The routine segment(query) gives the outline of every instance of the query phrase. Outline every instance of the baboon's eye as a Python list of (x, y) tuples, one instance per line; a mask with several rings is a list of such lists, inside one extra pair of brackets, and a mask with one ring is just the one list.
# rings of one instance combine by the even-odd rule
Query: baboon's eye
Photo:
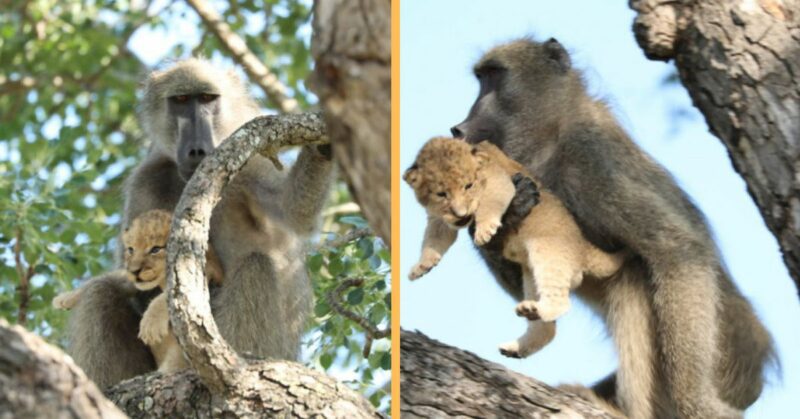
[(128, 254), (133, 254), (134, 250), (132, 247), (128, 247), (127, 250)]
[(473, 187), (473, 183), (469, 183), (465, 185), (464, 189), (467, 190), (471, 189)]
[(199, 95), (200, 102), (203, 103), (207, 103), (211, 102), (215, 100), (219, 97), (219, 95), (209, 94), (204, 94), (206, 93)]
[(177, 95), (170, 98), (177, 103), (184, 103), (188, 101), (189, 99), (189, 95)]
[(151, 254), (156, 254), (163, 250), (163, 247), (161, 246), (155, 246), (151, 248), (149, 252)]
[(439, 197), (442, 197), (443, 198), (447, 196), (447, 193), (443, 191), (437, 193), (435, 194)]

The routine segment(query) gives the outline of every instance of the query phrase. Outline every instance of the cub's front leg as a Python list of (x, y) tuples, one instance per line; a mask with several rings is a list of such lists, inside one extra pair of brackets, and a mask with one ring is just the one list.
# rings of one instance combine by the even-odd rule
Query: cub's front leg
[(482, 246), (490, 241), (502, 224), (501, 219), (508, 208), (516, 192), (516, 188), (511, 178), (504, 172), (498, 168), (490, 167), (486, 167), (486, 184), (480, 197), (478, 207), (475, 213), (475, 224), (474, 243), (479, 246)]
[(424, 275), (437, 265), (441, 258), (454, 242), (457, 236), (457, 231), (447, 225), (444, 221), (437, 217), (429, 216), (426, 227), (420, 260), (414, 266), (409, 274), (409, 279), (414, 280), (419, 278)]
[(140, 324), (139, 337), (143, 342), (149, 346), (155, 345), (162, 341), (169, 332), (169, 318), (166, 293), (164, 291), (152, 301), (143, 315)]

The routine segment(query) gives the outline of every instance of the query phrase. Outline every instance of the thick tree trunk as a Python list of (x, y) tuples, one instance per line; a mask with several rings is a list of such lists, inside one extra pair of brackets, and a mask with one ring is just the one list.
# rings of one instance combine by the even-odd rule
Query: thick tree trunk
[(437, 342), (418, 332), (401, 331), (401, 412), (403, 418), (445, 418), (449, 417), (472, 418), (538, 418), (547, 417), (570, 418), (613, 418), (609, 413), (572, 393), (551, 387), (545, 384), (478, 357), (471, 353)]
[(345, 0), (323, 0), (314, 3), (313, 37), (311, 47), (316, 64), (311, 86), (320, 99), (335, 157), (343, 171), (355, 199), (374, 231), (387, 244), (391, 243), (390, 213), (391, 145), (390, 121), (391, 117), (391, 73), (390, 2), (386, 0), (349, 1)]
[(712, 132), (721, 139), (728, 150), (735, 168), (743, 177), (769, 228), (777, 238), (790, 273), (800, 290), (800, 0), (758, 0), (733, 2), (641, 0), (632, 0), (629, 5), (639, 13), (633, 26), (636, 38), (647, 56), (652, 59), (665, 60), (674, 59), (682, 82), (688, 90), (695, 104), (704, 115)]

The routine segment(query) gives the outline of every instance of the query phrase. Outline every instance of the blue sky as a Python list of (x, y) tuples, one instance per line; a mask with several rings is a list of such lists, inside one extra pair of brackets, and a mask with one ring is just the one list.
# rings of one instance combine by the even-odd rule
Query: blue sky
[[(423, 142), (434, 135), (448, 135), (449, 127), (464, 119), (477, 93), (477, 84), (471, 74), (471, 66), (489, 46), (531, 33), (540, 40), (554, 36), (571, 51), (574, 65), (584, 70), (591, 92), (609, 103), (619, 119), (638, 144), (669, 170), (707, 216), (725, 260), (738, 286), (751, 301), (775, 339), (782, 364), (783, 378), (769, 377), (773, 381), (747, 413), (747, 418), (783, 418), (796, 409), (796, 397), (800, 392), (800, 337), (796, 324), (800, 314), (797, 293), (783, 263), (776, 240), (767, 229), (740, 176), (733, 169), (726, 151), (719, 141), (710, 134), (701, 114), (693, 106), (683, 87), (663, 85), (672, 65), (647, 60), (634, 40), (631, 28), (634, 15), (625, 2), (500, 0), (462, 2), (453, 0), (429, 2), (407, 0), (401, 3), (400, 107), (401, 133), (401, 170), (409, 166)], [(425, 223), (424, 213), (407, 185), (401, 184), (401, 325), (406, 329), (417, 329), (435, 338), (549, 383), (593, 383), (616, 368), (615, 352), (601, 322), (579, 303), (559, 322), (556, 339), (542, 351), (522, 361), (501, 357), (496, 346), (521, 334), (526, 324), (514, 315), (514, 302), (497, 286), (464, 233), (436, 269), (413, 284), (405, 278), (418, 257)]]

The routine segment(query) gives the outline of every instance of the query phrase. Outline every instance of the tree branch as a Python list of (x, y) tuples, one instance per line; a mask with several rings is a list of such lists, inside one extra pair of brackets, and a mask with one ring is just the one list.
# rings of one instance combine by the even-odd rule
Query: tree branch
[(349, 230), (348, 232), (341, 236), (333, 239), (328, 240), (322, 243), (321, 246), (328, 247), (338, 247), (350, 242), (357, 240), (362, 238), (371, 236), (373, 234), (370, 228), (364, 227), (366, 228), (358, 228)]
[(283, 113), (293, 113), (299, 111), (298, 102), (287, 95), (287, 88), (278, 79), (250, 50), (243, 39), (231, 29), (218, 12), (206, 0), (187, 0), (188, 4), (195, 10), (207, 27), (214, 33), (221, 43), (230, 53), (234, 61), (240, 64), (253, 82), (260, 86), (269, 100)]
[(682, 82), (690, 93), (694, 103), (703, 114), (711, 130), (726, 146), (735, 168), (742, 176), (768, 227), (778, 240), (787, 266), (800, 293), (800, 170), (797, 158), (800, 153), (800, 36), (800, 2), (796, 0), (763, 0), (747, 2), (696, 2), (653, 0), (632, 0), (629, 5), (638, 13), (634, 26), (637, 41), (647, 56), (653, 59), (674, 59)]
[(242, 363), (235, 351), (220, 336), (210, 310), (208, 289), (203, 274), (211, 213), (220, 198), (223, 188), (238, 172), (254, 153), (264, 150), (278, 150), (283, 147), (326, 143), (325, 127), (319, 114), (308, 113), (282, 116), (263, 116), (255, 118), (237, 130), (208, 157), (204, 159), (186, 186), (176, 208), (168, 245), (167, 291), (169, 295), (170, 319), (177, 337), (191, 364), (198, 372), (204, 383), (217, 392), (224, 393), (236, 388), (241, 381), (240, 370)]
[(471, 353), (435, 341), (421, 333), (401, 330), (401, 414), (404, 419), (437, 417), (486, 418), (537, 418), (546, 417), (583, 418), (611, 418), (615, 417), (603, 409), (572, 393), (551, 387), (545, 384), (478, 357)]
[(316, 64), (314, 72), (309, 84), (318, 96), (325, 115), (334, 155), (344, 174), (353, 196), (376, 235), (391, 247), (391, 195), (390, 190), (391, 170), (391, 85), (390, 2), (385, 0), (348, 1), (344, 0), (321, 0), (314, 3), (313, 35), (311, 47)]
[(362, 278), (350, 278), (343, 281), (326, 295), (326, 299), (333, 310), (342, 316), (347, 318), (359, 325), (364, 331), (366, 335), (366, 341), (363, 350), (363, 354), (365, 358), (369, 356), (373, 340), (387, 338), (391, 336), (391, 328), (380, 329), (372, 325), (367, 319), (348, 309), (341, 303), (343, 293), (350, 288), (363, 286), (364, 281)]
[(19, 227), (16, 231), (15, 243), (13, 247), (15, 266), (19, 279), (19, 283), (16, 289), (19, 303), (17, 317), (17, 323), (25, 328), (27, 321), (27, 310), (30, 299), (29, 288), (30, 290), (30, 280), (34, 273), (34, 264), (30, 264), (26, 267), (22, 260), (22, 250), (23, 232)]
[(167, 289), (171, 323), (173, 330), (193, 369), (169, 375), (151, 374), (122, 382), (108, 391), (109, 397), (133, 417), (183, 417), (190, 415), (199, 417), (320, 416), (343, 418), (373, 418), (381, 417), (363, 396), (322, 373), (289, 361), (244, 360), (228, 345), (220, 335), (210, 309), (208, 289), (203, 273), (211, 213), (226, 185), (255, 153), (292, 146), (322, 144), (328, 141), (320, 114), (308, 113), (290, 115), (257, 117), (239, 128), (202, 162), (186, 186), (174, 214), (167, 254)]
[(126, 418), (124, 414), (103, 396), (99, 389), (71, 359), (62, 352), (20, 326), (10, 326), (4, 319), (0, 318), (0, 362), (0, 410), (7, 417), (31, 418), (35, 417)]

